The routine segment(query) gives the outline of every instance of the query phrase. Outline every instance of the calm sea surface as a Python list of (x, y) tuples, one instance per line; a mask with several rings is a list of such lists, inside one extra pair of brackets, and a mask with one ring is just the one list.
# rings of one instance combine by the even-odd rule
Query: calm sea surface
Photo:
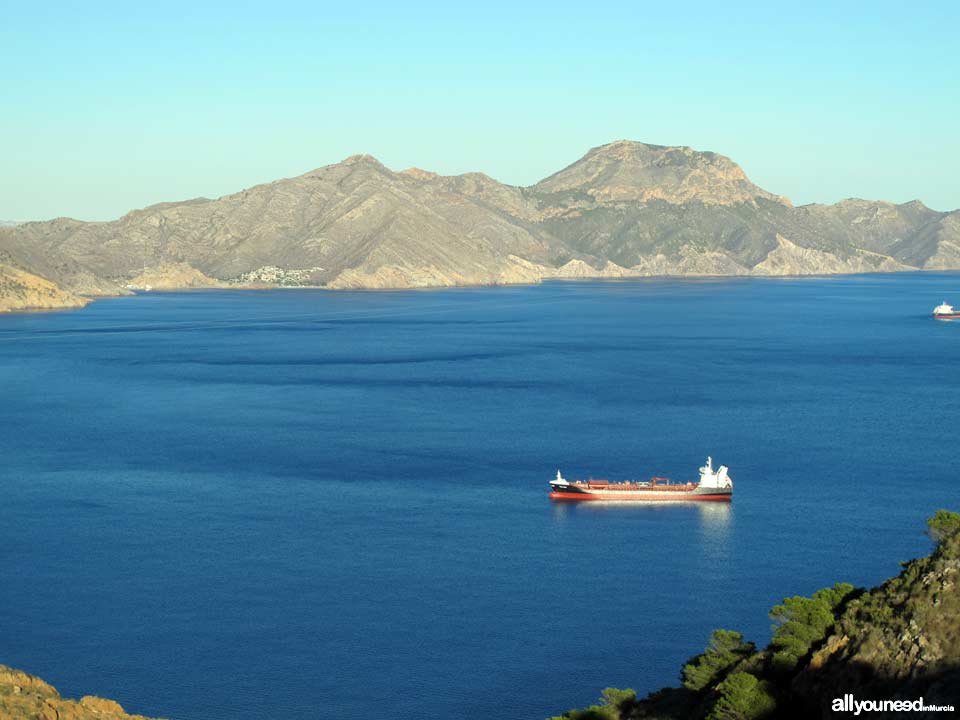
[[(68, 696), (96, 694), (117, 699), (130, 711), (182, 720), (250, 718), (539, 718), (593, 701), (607, 684), (647, 691), (675, 683), (682, 660), (701, 650), (713, 627), (739, 628), (760, 644), (769, 640), (768, 609), (787, 595), (806, 594), (838, 580), (868, 586), (898, 572), (898, 562), (928, 551), (922, 523), (938, 507), (960, 508), (960, 323), (935, 323), (927, 314), (943, 298), (960, 303), (960, 275), (914, 274), (821, 279), (557, 283), (534, 287), (367, 293), (304, 291), (151, 294), (98, 302), (83, 311), (0, 317), (0, 661), (43, 676)], [(546, 497), (552, 475), (693, 479), (707, 454), (729, 466), (737, 488), (733, 506), (555, 506)]]

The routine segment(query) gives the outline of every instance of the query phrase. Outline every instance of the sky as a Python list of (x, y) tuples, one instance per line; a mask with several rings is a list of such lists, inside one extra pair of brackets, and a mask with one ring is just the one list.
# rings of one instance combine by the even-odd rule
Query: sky
[(156, 202), (218, 196), (369, 152), (395, 171), (414, 166), (446, 174), (481, 171), (509, 184), (529, 185), (578, 159), (592, 147), (621, 139), (710, 150), (732, 157), (759, 186), (803, 204), (859, 197), (900, 202), (918, 199), (937, 210), (960, 208), (960, 2), (577, 2), (288, 2), (59, 2), (0, 0), (0, 220), (48, 219), (59, 215), (101, 221)]

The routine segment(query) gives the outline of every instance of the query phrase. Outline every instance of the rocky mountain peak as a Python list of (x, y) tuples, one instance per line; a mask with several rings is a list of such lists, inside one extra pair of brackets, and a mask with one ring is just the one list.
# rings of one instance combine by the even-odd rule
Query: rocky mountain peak
[(275, 181), (272, 185), (306, 181), (311, 185), (317, 183), (324, 185), (331, 183), (361, 183), (371, 180), (378, 181), (384, 178), (394, 178), (397, 174), (388, 168), (373, 156), (368, 154), (354, 154), (339, 162), (323, 166), (295, 178)]
[(344, 159), (340, 164), (349, 166), (356, 165), (370, 165), (382, 168), (386, 168), (383, 164), (373, 156), (368, 154), (354, 154)]
[(769, 193), (750, 182), (742, 168), (727, 157), (713, 152), (696, 151), (686, 146), (663, 146), (625, 140), (593, 148), (581, 159), (557, 173), (543, 180), (533, 187), (536, 192), (585, 194), (601, 204), (611, 204), (660, 201), (676, 204), (698, 202), (708, 205), (730, 205), (756, 201), (759, 197), (789, 205), (786, 199)]

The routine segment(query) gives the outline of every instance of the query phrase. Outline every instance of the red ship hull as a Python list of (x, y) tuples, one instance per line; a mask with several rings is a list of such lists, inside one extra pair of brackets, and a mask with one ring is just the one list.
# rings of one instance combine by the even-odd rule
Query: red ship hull
[(690, 491), (674, 491), (670, 492), (640, 491), (610, 493), (598, 492), (564, 492), (554, 491), (549, 494), (550, 499), (560, 501), (595, 501), (640, 502), (731, 502), (733, 493), (719, 494), (701, 494)]
[(954, 313), (950, 314), (933, 314), (934, 319), (941, 320), (951, 320), (960, 319), (960, 313)]

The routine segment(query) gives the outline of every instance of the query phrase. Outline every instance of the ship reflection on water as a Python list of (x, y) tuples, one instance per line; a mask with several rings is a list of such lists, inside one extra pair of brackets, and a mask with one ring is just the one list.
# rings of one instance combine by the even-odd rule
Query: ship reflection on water
[(732, 519), (734, 510), (733, 503), (723, 502), (691, 502), (687, 503), (672, 501), (638, 503), (634, 502), (598, 501), (576, 503), (552, 503), (554, 520), (562, 521), (579, 516), (594, 517), (610, 514), (618, 517), (633, 514), (639, 517), (655, 515), (659, 518), (665, 513), (683, 513), (686, 520), (695, 517), (699, 518), (699, 528), (704, 539), (719, 540), (728, 532)]
[(707, 561), (719, 562), (728, 559), (731, 551), (730, 544), (734, 518), (734, 510), (732, 504), (724, 503), (703, 503), (698, 506), (699, 516), (700, 551)]
[(613, 543), (617, 537), (630, 537), (630, 542), (660, 548), (665, 544), (680, 552), (684, 547), (709, 565), (723, 564), (731, 558), (734, 541), (735, 504), (723, 502), (664, 502), (634, 503), (594, 501), (577, 503), (552, 503), (553, 521), (564, 538), (569, 539), (587, 537), (599, 533)]

